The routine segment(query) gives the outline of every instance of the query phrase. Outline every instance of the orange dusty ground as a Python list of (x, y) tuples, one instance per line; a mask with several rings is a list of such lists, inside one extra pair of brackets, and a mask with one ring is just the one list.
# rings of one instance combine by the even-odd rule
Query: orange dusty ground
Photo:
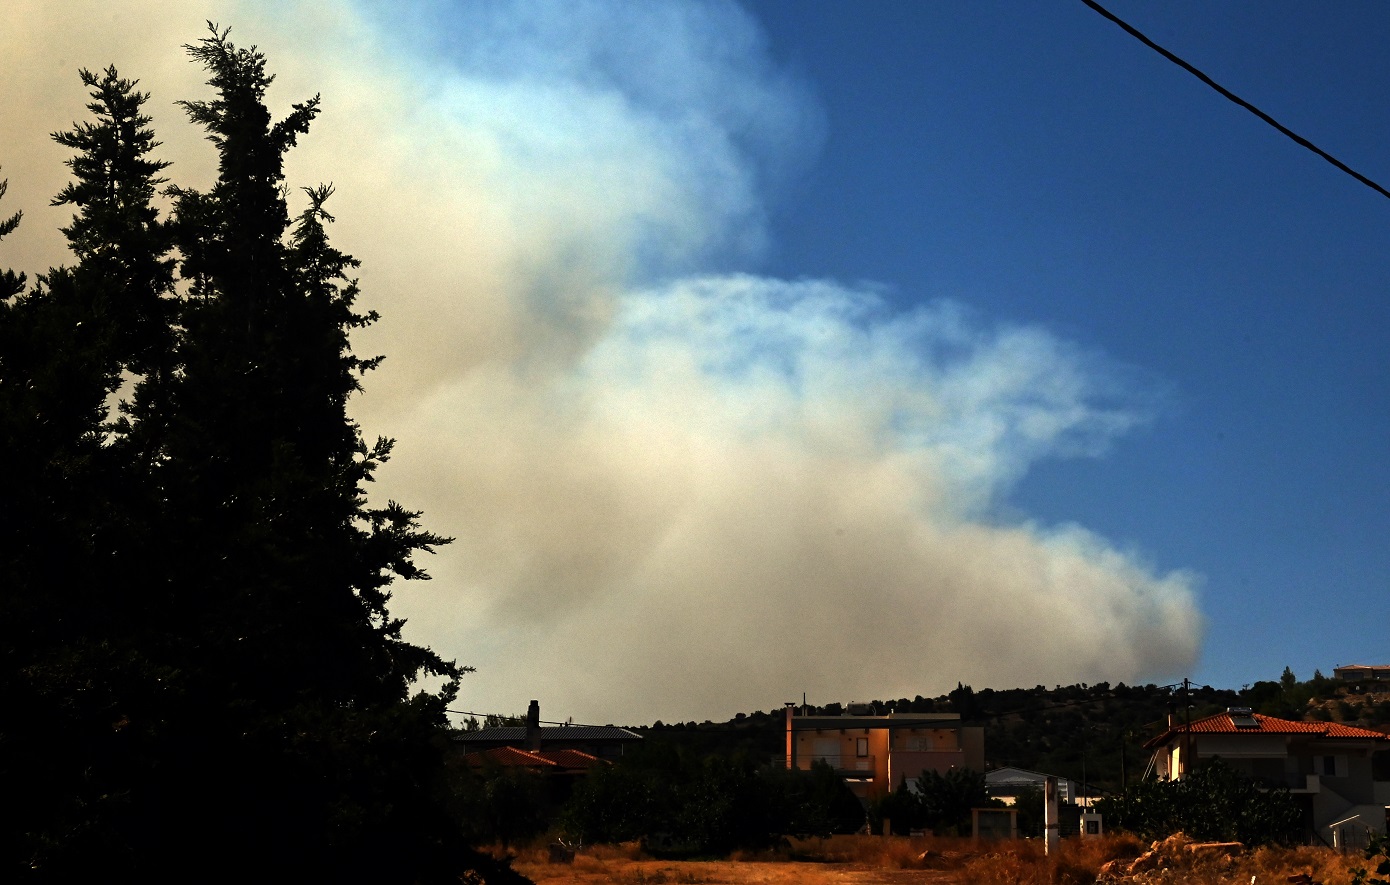
[(538, 885), (697, 885), (895, 885), (913, 883), (964, 885), (1090, 885), (1100, 879), (1116, 885), (1179, 881), (1192, 885), (1240, 882), (1284, 882), (1306, 874), (1312, 882), (1342, 885), (1351, 880), (1350, 869), (1365, 862), (1323, 848), (1268, 848), (1249, 850), (1233, 843), (1194, 845), (1180, 836), (1150, 845), (1125, 836), (1085, 840), (1067, 839), (1053, 856), (1047, 857), (1036, 840), (976, 844), (969, 839), (849, 837), (802, 841), (778, 851), (734, 856), (730, 859), (682, 861), (651, 859), (633, 845), (584, 847), (569, 864), (551, 862), (544, 844), (516, 852), (513, 867)]
[(581, 856), (572, 867), (548, 864), (517, 863), (516, 868), (538, 885), (598, 885), (602, 883), (624, 883), (628, 885), (656, 885), (660, 883), (701, 883), (737, 885), (898, 885), (902, 883), (965, 883), (960, 872), (911, 870), (887, 870), (867, 869), (857, 865), (783, 862), (729, 861), (701, 861), (679, 862), (649, 860), (645, 861), (587, 862)]

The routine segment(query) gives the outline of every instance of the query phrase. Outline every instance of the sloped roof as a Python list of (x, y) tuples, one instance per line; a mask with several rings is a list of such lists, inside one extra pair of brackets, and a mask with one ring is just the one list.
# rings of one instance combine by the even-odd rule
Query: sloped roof
[(603, 762), (600, 758), (579, 750), (567, 749), (533, 751), (538, 755), (562, 767), (569, 768), (589, 768), (598, 763)]
[(508, 746), (469, 753), (464, 756), (465, 763), (472, 767), (480, 767), (487, 763), (508, 767), (520, 767), (559, 771), (564, 770), (585, 770), (602, 761), (593, 755), (572, 749), (531, 751)]
[(816, 729), (837, 729), (862, 728), (895, 730), (902, 729), (929, 729), (954, 730), (964, 725), (958, 713), (891, 713), (886, 715), (794, 715), (791, 720), (792, 730), (798, 732)]
[[(1220, 713), (1193, 721), (1190, 725), (1190, 734), (1244, 734), (1279, 735), (1304, 734), (1336, 739), (1381, 740), (1390, 740), (1390, 735), (1333, 722), (1287, 720), (1253, 713), (1240, 717), (1252, 719), (1256, 723), (1254, 727), (1236, 725), (1230, 713)], [(1156, 747), (1166, 743), (1174, 737), (1182, 735), (1186, 729), (1180, 724), (1169, 728), (1143, 745), (1147, 748)]]
[(469, 766), (478, 767), (488, 762), (506, 767), (558, 768), (557, 763), (541, 756), (537, 753), (514, 747), (499, 747), (465, 754), (464, 760)]
[(1374, 665), (1360, 664), (1348, 664), (1335, 667), (1333, 673), (1340, 678), (1344, 678), (1341, 674), (1351, 675), (1356, 672), (1363, 672), (1378, 680), (1384, 674), (1390, 674), (1390, 664), (1378, 664)]
[(1048, 777), (1056, 776), (1059, 782), (1072, 780), (1071, 779), (1012, 766), (1006, 766), (985, 771), (987, 785), (1019, 785), (1040, 783)]
[[(567, 726), (544, 726), (539, 729), (541, 742), (554, 741), (621, 741), (640, 740), (641, 736), (629, 730), (614, 726), (571, 725)], [(453, 740), (464, 743), (505, 743), (522, 744), (526, 738), (526, 728), (522, 726), (506, 726), (456, 734)]]

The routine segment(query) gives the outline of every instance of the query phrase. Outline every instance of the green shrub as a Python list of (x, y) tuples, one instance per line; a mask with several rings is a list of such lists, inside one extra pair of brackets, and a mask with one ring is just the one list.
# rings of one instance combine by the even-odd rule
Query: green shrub
[(670, 850), (693, 854), (724, 854), (733, 850), (768, 848), (786, 836), (821, 836), (858, 830), (864, 819), (862, 806), (834, 770), (822, 763), (807, 771), (760, 766), (748, 755), (707, 755), (654, 746), (615, 765), (596, 768), (575, 789), (560, 816), (564, 831), (589, 843), (609, 843), (642, 839)]
[(1147, 838), (1156, 839), (1180, 832), (1200, 841), (1238, 841), (1252, 845), (1275, 843), (1290, 844), (1298, 840), (1302, 827), (1302, 814), (1285, 788), (1264, 789), (1217, 758), (1204, 764), (1181, 781), (1149, 780), (1133, 786), (1120, 796), (1101, 800), (1096, 807), (1114, 825)]
[(1374, 869), (1358, 868), (1353, 870), (1352, 885), (1390, 885), (1390, 838), (1382, 836), (1373, 840), (1366, 850), (1365, 855), (1366, 861), (1375, 862)]

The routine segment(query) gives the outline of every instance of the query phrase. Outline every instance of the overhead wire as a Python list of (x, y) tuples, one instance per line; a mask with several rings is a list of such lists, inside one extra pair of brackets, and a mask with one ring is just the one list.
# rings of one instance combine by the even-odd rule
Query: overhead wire
[[(522, 715), (487, 713), (471, 711), (464, 711), (446, 708), (445, 713), (471, 717), (482, 720), (492, 715), (501, 721), (513, 720), (524, 724), (526, 717)], [(580, 728), (595, 728), (618, 727), (611, 724), (600, 725), (577, 723), (570, 721), (538, 720), (538, 724), (545, 725), (565, 726)]]
[(1162, 46), (1094, 0), (1080, 0), (1085, 4), (1167, 59), (1190, 73), (1224, 97), (1253, 114), (1296, 143), (1319, 156), (1332, 165), (1383, 196), (1390, 198), (1390, 191), (1373, 180), (1354, 169), (1302, 136), (1280, 123), (1267, 113), (1224, 87), (1207, 74)]

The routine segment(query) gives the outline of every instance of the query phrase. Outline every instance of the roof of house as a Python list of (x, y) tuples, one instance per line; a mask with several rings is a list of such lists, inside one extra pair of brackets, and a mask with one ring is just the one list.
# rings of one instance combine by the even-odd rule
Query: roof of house
[[(985, 772), (986, 781), (989, 786), (1010, 786), (1035, 785), (1053, 775), (1011, 766), (1005, 766)], [(1059, 782), (1066, 782), (1072, 779), (1056, 776)]]
[(837, 729), (859, 728), (882, 729), (919, 729), (924, 728), (955, 729), (962, 725), (960, 715), (953, 713), (891, 713), (886, 715), (876, 716), (826, 715), (793, 716), (790, 721), (793, 731), (806, 731), (814, 729)]
[[(560, 741), (619, 741), (640, 740), (642, 736), (626, 729), (614, 726), (571, 725), (567, 726), (546, 726), (539, 729), (541, 742)], [(526, 738), (526, 728), (522, 726), (507, 726), (457, 733), (453, 740), (464, 743), (503, 743), (522, 744)]]
[(465, 762), (472, 767), (481, 767), (485, 764), (490, 763), (504, 767), (521, 767), (554, 771), (574, 771), (587, 769), (603, 761), (593, 755), (572, 749), (531, 751), (509, 746), (467, 753), (464, 757)]
[[(1279, 735), (1304, 734), (1337, 739), (1357, 739), (1390, 740), (1390, 735), (1333, 722), (1286, 720), (1254, 713), (1237, 713), (1224, 712), (1199, 719), (1190, 723), (1190, 734), (1246, 734)], [(1171, 726), (1162, 733), (1143, 744), (1147, 748), (1161, 746), (1188, 730), (1182, 725)], [(1251, 724), (1237, 724), (1237, 720), (1255, 723)]]

